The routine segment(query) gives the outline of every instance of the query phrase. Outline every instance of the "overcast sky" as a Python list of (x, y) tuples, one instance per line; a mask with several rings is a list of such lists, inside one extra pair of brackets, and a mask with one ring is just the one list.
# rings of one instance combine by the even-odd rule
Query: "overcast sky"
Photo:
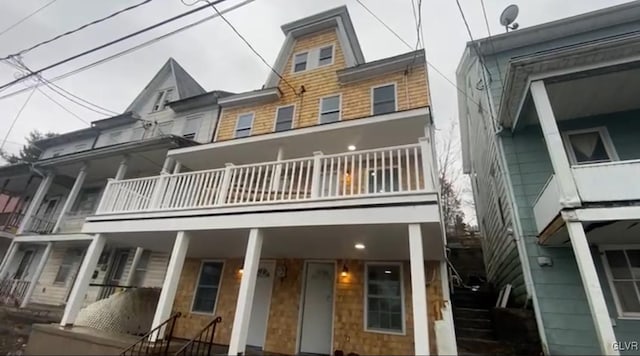
[[(169, 57), (173, 57), (207, 90), (217, 89), (237, 92), (258, 89), (264, 82), (270, 70), (237, 37), (223, 21), (215, 19), (138, 51), (57, 82), (61, 87), (97, 104), (118, 112), (123, 111)], [(374, 60), (406, 52), (408, 48), (383, 27), (354, 0), (257, 0), (225, 16), (269, 62), (273, 63), (284, 38), (280, 28), (281, 24), (341, 5), (347, 5), (366, 60)], [(24, 55), (24, 63), (34, 70), (190, 9), (178, 0), (155, 0), (132, 11)], [(50, 6), (12, 30), (0, 36), (0, 56), (5, 56), (142, 0), (87, 1), (83, 0), (58, 0)], [(428, 60), (455, 83), (455, 71), (466, 42), (469, 38), (454, 0), (424, 0), (422, 10), (424, 33)], [(520, 15), (517, 20), (522, 28), (625, 2), (620, 0), (484, 0), (492, 34), (504, 32), (498, 21), (501, 10), (512, 2), (520, 5)], [(19, 149), (29, 131), (35, 129), (60, 133), (88, 126), (36, 91), (9, 136), (5, 149), (13, 153)], [(408, 42), (415, 43), (416, 35), (410, 0), (361, 0)], [(457, 120), (456, 89), (436, 72), (430, 70), (430, 81), (436, 125), (441, 135), (446, 132), (452, 120)], [(51, 78), (211, 14), (208, 10), (44, 73), (45, 78)], [(1, 0), (0, 31), (51, 0)], [(0, 139), (4, 137), (12, 120), (28, 96), (28, 92), (0, 101)], [(487, 32), (479, 0), (460, 0), (475, 38), (486, 37)], [(44, 88), (47, 93), (88, 122), (105, 117), (75, 105)], [(13, 79), (16, 71), (2, 63), (0, 67), (0, 83), (6, 83)], [(242, 0), (227, 0), (219, 9), (237, 4)], [(20, 84), (0, 93), (4, 94), (25, 86)]]

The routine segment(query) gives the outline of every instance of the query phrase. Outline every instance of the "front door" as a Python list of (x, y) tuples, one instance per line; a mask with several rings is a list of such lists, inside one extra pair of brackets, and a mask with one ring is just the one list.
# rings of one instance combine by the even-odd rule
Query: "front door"
[(261, 262), (259, 266), (255, 288), (250, 321), (247, 339), (247, 345), (260, 347), (264, 346), (269, 311), (275, 271), (275, 262)]
[(100, 294), (99, 299), (103, 299), (108, 297), (116, 291), (117, 287), (121, 286), (122, 279), (124, 275), (125, 269), (127, 263), (129, 252), (128, 250), (116, 250), (114, 254), (110, 269), (107, 275), (106, 284), (102, 289)]
[(23, 280), (27, 278), (29, 273), (28, 272), (30, 266), (34, 255), (34, 250), (28, 249), (30, 250), (25, 250), (18, 266), (14, 274), (13, 279), (18, 280)]
[(333, 295), (335, 279), (335, 268), (333, 263), (308, 262), (305, 277), (305, 286), (303, 296), (303, 303), (300, 348), (300, 353), (330, 354), (332, 347), (331, 343), (332, 333), (333, 303)]

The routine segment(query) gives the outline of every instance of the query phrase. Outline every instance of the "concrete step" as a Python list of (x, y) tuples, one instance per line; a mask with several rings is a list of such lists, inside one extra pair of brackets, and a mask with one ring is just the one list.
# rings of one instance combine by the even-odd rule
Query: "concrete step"
[(453, 313), (454, 319), (458, 318), (477, 319), (484, 319), (489, 320), (491, 319), (489, 309), (483, 309), (463, 307), (459, 307), (454, 304)]
[(494, 334), (492, 329), (469, 328), (459, 327), (457, 324), (455, 327), (456, 336), (464, 338), (470, 338), (488, 340), (494, 340), (495, 338)]
[(453, 324), (457, 327), (464, 328), (491, 329), (492, 327), (491, 320), (487, 319), (479, 319), (469, 318), (456, 317)]

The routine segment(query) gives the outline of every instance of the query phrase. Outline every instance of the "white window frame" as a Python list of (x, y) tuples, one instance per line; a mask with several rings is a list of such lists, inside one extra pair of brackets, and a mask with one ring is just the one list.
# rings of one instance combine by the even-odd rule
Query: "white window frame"
[[(307, 71), (310, 69), (309, 66), (310, 62), (309, 62), (311, 50), (302, 50), (304, 51), (300, 51), (293, 54), (291, 68), (291, 73), (293, 74), (302, 73)], [(306, 60), (305, 69), (298, 71), (295, 70), (296, 64), (296, 57), (299, 55), (305, 54), (306, 52)]]
[[(363, 283), (364, 281), (364, 300), (363, 304), (364, 324), (364, 331), (367, 332), (395, 335), (406, 335), (406, 315), (405, 296), (404, 275), (403, 262), (366, 262), (365, 265)], [(402, 327), (401, 331), (374, 329), (370, 329), (368, 326), (368, 272), (369, 266), (398, 266), (400, 271), (400, 288)]]
[(334, 122), (338, 122), (342, 121), (342, 112), (343, 114), (342, 105), (342, 93), (332, 93), (334, 94), (327, 95), (319, 98), (318, 118), (317, 123), (320, 124), (330, 124), (328, 123), (322, 123), (322, 117), (323, 111), (322, 107), (323, 101), (324, 99), (333, 97), (338, 96), (339, 103), (338, 107), (339, 111), (338, 119), (339, 120)]
[[(335, 43), (331, 43), (331, 44), (324, 45), (317, 48), (318, 55), (317, 58), (317, 68), (333, 65), (335, 62)], [(327, 47), (331, 47), (331, 53), (332, 51), (331, 58), (331, 62), (326, 64), (320, 64), (320, 54), (322, 49), (329, 48)]]
[[(198, 137), (199, 132), (202, 127), (202, 126), (204, 119), (204, 115), (202, 114), (194, 114), (196, 115), (191, 115), (184, 117), (184, 120), (183, 125), (181, 131), (181, 135), (183, 138), (187, 138), (195, 141)], [(191, 121), (196, 121), (198, 125), (196, 125), (194, 132), (190, 133), (185, 133), (185, 129), (187, 128), (188, 124)], [(189, 134), (193, 134), (193, 138), (184, 137), (187, 135), (191, 135)]]
[[(619, 161), (619, 158), (607, 129), (605, 126), (600, 126), (583, 129), (562, 131), (563, 143), (571, 164), (574, 165), (586, 165)], [(590, 133), (594, 133), (595, 132), (599, 134), (606, 152), (609, 156), (609, 161), (580, 162), (578, 162), (574, 151), (570, 141), (570, 135)]]
[[(152, 105), (151, 112), (152, 113), (163, 111), (166, 107), (165, 98), (166, 100), (167, 92), (171, 90), (173, 92), (177, 91), (175, 87), (167, 87), (169, 88), (162, 89), (155, 92), (154, 101)], [(159, 109), (155, 110), (153, 110), (157, 102), (158, 108)]]
[[(244, 112), (246, 113), (241, 113), (237, 115), (236, 119), (236, 123), (233, 137), (236, 138), (250, 137), (252, 135), (255, 122), (255, 112)], [(251, 121), (251, 125), (249, 129), (249, 133), (247, 136), (239, 137), (237, 135), (239, 121), (240, 117), (245, 116), (247, 115), (251, 115), (252, 119)]]
[[(220, 295), (220, 291), (222, 287), (222, 283), (226, 267), (226, 264), (224, 260), (209, 259), (205, 260), (201, 260), (199, 267), (198, 273), (193, 290), (190, 311), (191, 314), (207, 315), (210, 316), (215, 314), (219, 300)], [(199, 287), (199, 282), (203, 268), (205, 263), (213, 263), (222, 263), (220, 279), (216, 293), (216, 298), (213, 309), (210, 313), (202, 311), (195, 311), (194, 308), (196, 297), (197, 292)]]
[(393, 113), (398, 111), (398, 90), (397, 82), (388, 82), (390, 83), (379, 84), (381, 85), (372, 86), (370, 90), (370, 97), (371, 109), (370, 111), (372, 116), (375, 115), (383, 115), (388, 114), (390, 113), (380, 114), (374, 114), (374, 93), (375, 89), (393, 85), (394, 89), (394, 109)]
[(631, 244), (627, 245), (602, 245), (598, 246), (607, 281), (616, 307), (617, 319), (621, 319), (640, 320), (640, 312), (625, 312), (623, 309), (614, 284), (614, 280), (605, 251), (637, 250), (640, 249), (640, 244)]
[[(295, 103), (291, 104), (289, 104), (285, 105), (277, 106), (275, 111), (273, 128), (272, 131), (275, 132), (282, 132), (292, 130), (294, 127), (296, 115), (296, 108), (297, 110)], [(288, 107), (293, 107), (291, 126), (288, 130), (280, 131), (276, 131), (278, 115), (279, 110), (282, 108), (286, 108)]]

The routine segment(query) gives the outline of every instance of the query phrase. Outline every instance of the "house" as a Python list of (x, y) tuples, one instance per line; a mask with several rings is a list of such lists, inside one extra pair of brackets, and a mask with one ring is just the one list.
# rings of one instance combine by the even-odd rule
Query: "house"
[(152, 343), (165, 337), (198, 341), (209, 337), (231, 355), (245, 352), (248, 346), (280, 354), (352, 352), (363, 354), (456, 354), (456, 346), (451, 313), (443, 231), (441, 223), (425, 55), (422, 50), (366, 62), (347, 9), (343, 6), (282, 25), (285, 40), (263, 88), (219, 98), (220, 115), (210, 143), (168, 150), (161, 175), (124, 179), (119, 175), (108, 182), (95, 212), (86, 217), (81, 233), (93, 236), (60, 322), (70, 334), (105, 246), (115, 245), (170, 255), (149, 338)]
[(635, 179), (640, 172), (638, 143), (640, 103), (634, 95), (640, 87), (640, 1), (628, 3), (502, 34), (468, 43), (457, 71), (457, 83), (463, 92), (458, 96), (464, 170), (471, 178), (480, 228), (485, 236), (484, 247), (488, 277), (498, 287), (512, 285), (512, 304), (533, 306), (545, 354), (639, 354), (637, 338), (640, 332), (640, 290), (638, 230), (640, 191)]
[[(224, 92), (207, 92), (173, 59), (169, 59), (123, 114), (92, 122), (90, 127), (41, 140), (35, 143), (42, 153), (38, 161), (31, 164), (19, 164), (0, 167), (0, 184), (3, 196), (7, 196), (2, 236), (12, 243), (0, 270), (0, 296), (6, 302), (26, 307), (29, 303), (57, 306), (65, 306), (88, 246), (97, 236), (81, 232), (85, 217), (94, 213), (109, 179), (138, 179), (160, 173), (168, 149), (209, 142), (218, 117), (217, 98), (229, 94)], [(121, 287), (158, 287), (162, 285), (168, 259), (166, 254), (144, 250), (135, 246), (120, 246), (116, 243), (110, 243), (104, 249), (90, 279), (91, 287), (82, 297), (84, 305), (107, 297)]]

